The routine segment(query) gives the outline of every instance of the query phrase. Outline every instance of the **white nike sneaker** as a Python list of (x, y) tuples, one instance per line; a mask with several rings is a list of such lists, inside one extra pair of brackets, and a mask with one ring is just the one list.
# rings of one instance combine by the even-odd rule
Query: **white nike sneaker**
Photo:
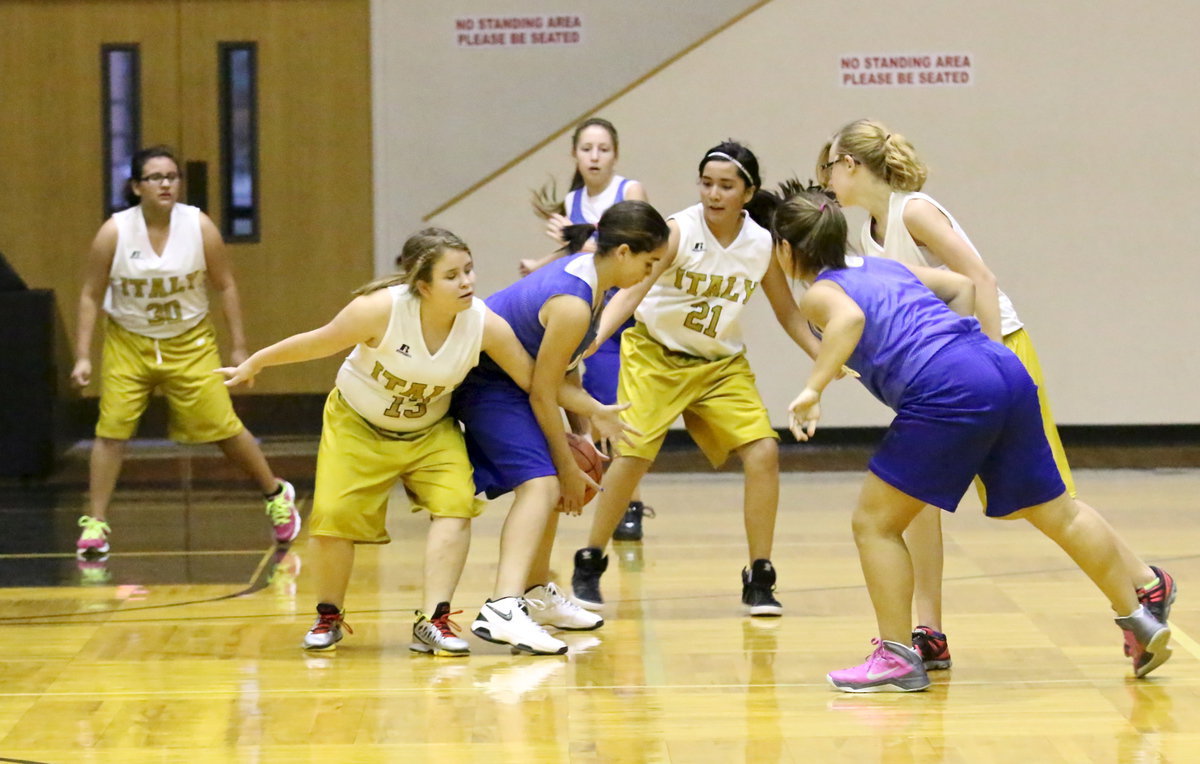
[(538, 624), (563, 630), (578, 631), (587, 631), (597, 629), (605, 623), (601, 615), (584, 609), (570, 599), (563, 595), (554, 583), (550, 582), (542, 586), (531, 587), (525, 594), (524, 598), (530, 617)]
[(495, 600), (487, 600), (481, 608), (479, 614), (472, 624), (472, 632), (481, 639), (498, 644), (507, 644), (518, 650), (541, 655), (565, 654), (568, 649), (567, 644), (553, 637), (529, 617), (521, 597), (510, 596)]

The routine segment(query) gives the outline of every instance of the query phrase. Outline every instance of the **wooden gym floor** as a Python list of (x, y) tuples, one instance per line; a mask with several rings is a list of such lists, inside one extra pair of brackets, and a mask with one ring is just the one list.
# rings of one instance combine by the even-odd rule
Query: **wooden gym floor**
[[(745, 561), (737, 474), (651, 474), (643, 490), (659, 516), (647, 521), (645, 543), (616, 545), (604, 583), (608, 623), (597, 632), (566, 635), (572, 651), (565, 657), (518, 656), (472, 637), (469, 659), (437, 659), (407, 651), (412, 611), (418, 605), (424, 521), (398, 502), (390, 520), (393, 545), (361, 548), (346, 609), (353, 632), (334, 654), (305, 654), (298, 646), (314, 612), (306, 535), (285, 550), (272, 547), (259, 501), (236, 483), (195, 480), (191, 466), (158, 482), (136, 479), (155, 471), (134, 460), (112, 511), (113, 551), (106, 564), (77, 563), (72, 552), (76, 518), (85, 498), (77, 481), (0, 488), (2, 611), (0, 615), (0, 762), (881, 762), (1185, 762), (1200, 760), (1200, 554), (1200, 470), (1079, 470), (1080, 495), (1102, 511), (1139, 552), (1176, 575), (1182, 594), (1172, 613), (1174, 657), (1147, 680), (1133, 681), (1105, 601), (1059, 550), (1025, 524), (984, 520), (973, 497), (946, 524), (946, 623), (956, 666), (935, 674), (931, 691), (909, 695), (844, 695), (826, 686), (824, 673), (856, 663), (870, 651), (874, 625), (848, 525), (862, 472), (785, 473), (775, 555), (784, 618), (749, 620), (741, 612), (739, 573)], [(500, 500), (476, 523), (473, 548), (455, 604), (465, 629), (490, 588), (505, 500)], [(555, 557), (561, 581), (569, 579), (571, 553), (585, 539), (586, 520), (564, 520)], [(305, 514), (311, 491), (300, 491)]]

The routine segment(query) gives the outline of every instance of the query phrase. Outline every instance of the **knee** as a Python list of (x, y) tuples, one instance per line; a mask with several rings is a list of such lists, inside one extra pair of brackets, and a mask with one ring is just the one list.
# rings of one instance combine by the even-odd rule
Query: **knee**
[(891, 537), (900, 538), (905, 528), (904, 524), (880, 507), (861, 505), (855, 509), (852, 518), (852, 531), (856, 540), (871, 537)]
[(776, 440), (772, 438), (764, 438), (746, 445), (739, 450), (739, 454), (742, 458), (744, 470), (748, 472), (754, 472), (760, 474), (778, 474), (779, 467), (778, 454), (778, 445)]
[(543, 504), (550, 507), (555, 506), (560, 498), (560, 486), (557, 476), (545, 476), (526, 481), (514, 489), (515, 501)]

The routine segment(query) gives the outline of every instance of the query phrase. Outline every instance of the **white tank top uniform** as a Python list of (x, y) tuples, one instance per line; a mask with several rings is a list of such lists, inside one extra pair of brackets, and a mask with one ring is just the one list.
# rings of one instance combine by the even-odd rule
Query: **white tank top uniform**
[[(953, 230), (961, 236), (977, 257), (982, 258), (973, 244), (951, 214), (938, 202), (926, 194), (919, 192), (903, 192), (893, 191), (889, 198), (888, 220), (882, 246), (872, 237), (870, 217), (864, 224), (861, 236), (861, 243), (864, 254), (884, 257), (910, 265), (949, 269), (942, 261), (925, 247), (918, 245), (904, 224), (903, 212), (908, 202), (913, 199), (922, 199), (934, 205), (949, 221)], [(1001, 291), (999, 295), (999, 303), (1002, 335), (1006, 336), (1024, 327), (1009, 298)]]
[(624, 176), (614, 175), (607, 187), (596, 196), (589, 196), (585, 186), (570, 191), (565, 195), (564, 206), (568, 217), (576, 224), (585, 223), (596, 224), (603, 213), (617, 202), (619, 195), (623, 197), (624, 188), (629, 181)]
[(671, 216), (679, 226), (679, 246), (671, 266), (660, 276), (636, 309), (635, 315), (653, 339), (671, 350), (711, 360), (726, 358), (744, 351), (739, 317), (767, 270), (773, 253), (771, 234), (743, 212), (741, 230), (728, 248), (721, 246), (704, 221), (702, 204), (697, 204)]
[(113, 215), (117, 230), (117, 241), (103, 307), (112, 320), (130, 332), (156, 339), (166, 339), (178, 336), (200, 323), (209, 312), (206, 282), (206, 262), (198, 207), (176, 203), (171, 212), (168, 237), (161, 255), (152, 247), (141, 207), (136, 206)]
[(387, 287), (393, 301), (390, 323), (376, 348), (358, 344), (344, 361), (337, 374), (336, 385), (346, 403), (365, 420), (378, 429), (396, 432), (415, 432), (429, 427), (447, 415), (453, 391), (478, 362), (482, 342), (486, 307), (482, 300), (473, 297), (471, 307), (457, 314), (450, 332), (437, 352), (430, 353), (425, 344), (420, 315), (420, 298), (412, 294), (405, 284)]

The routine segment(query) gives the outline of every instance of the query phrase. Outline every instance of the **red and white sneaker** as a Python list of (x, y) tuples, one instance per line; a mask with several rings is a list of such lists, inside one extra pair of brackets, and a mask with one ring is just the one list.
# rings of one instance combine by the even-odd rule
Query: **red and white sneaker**
[(294, 540), (301, 530), (301, 519), (294, 502), (295, 498), (295, 488), (287, 481), (277, 478), (280, 489), (275, 495), (265, 500), (265, 511), (273, 527), (276, 543), (286, 543)]
[(344, 622), (344, 612), (334, 605), (327, 603), (319, 603), (317, 607), (318, 618), (303, 640), (302, 647), (309, 651), (327, 651), (336, 649), (336, 643), (343, 638), (342, 629), (354, 633), (348, 624)]
[(909, 692), (925, 690), (931, 683), (925, 670), (921, 656), (910, 646), (894, 642), (875, 639), (872, 643), (878, 645), (877, 649), (867, 657), (866, 662), (858, 666), (828, 673), (827, 678), (832, 686), (845, 692)]
[(420, 652), (440, 656), (456, 657), (469, 655), (469, 644), (454, 633), (461, 629), (450, 617), (463, 611), (450, 611), (448, 602), (440, 602), (431, 617), (420, 611), (415, 612), (416, 617), (412, 632), (413, 639), (409, 649), (415, 652)]

